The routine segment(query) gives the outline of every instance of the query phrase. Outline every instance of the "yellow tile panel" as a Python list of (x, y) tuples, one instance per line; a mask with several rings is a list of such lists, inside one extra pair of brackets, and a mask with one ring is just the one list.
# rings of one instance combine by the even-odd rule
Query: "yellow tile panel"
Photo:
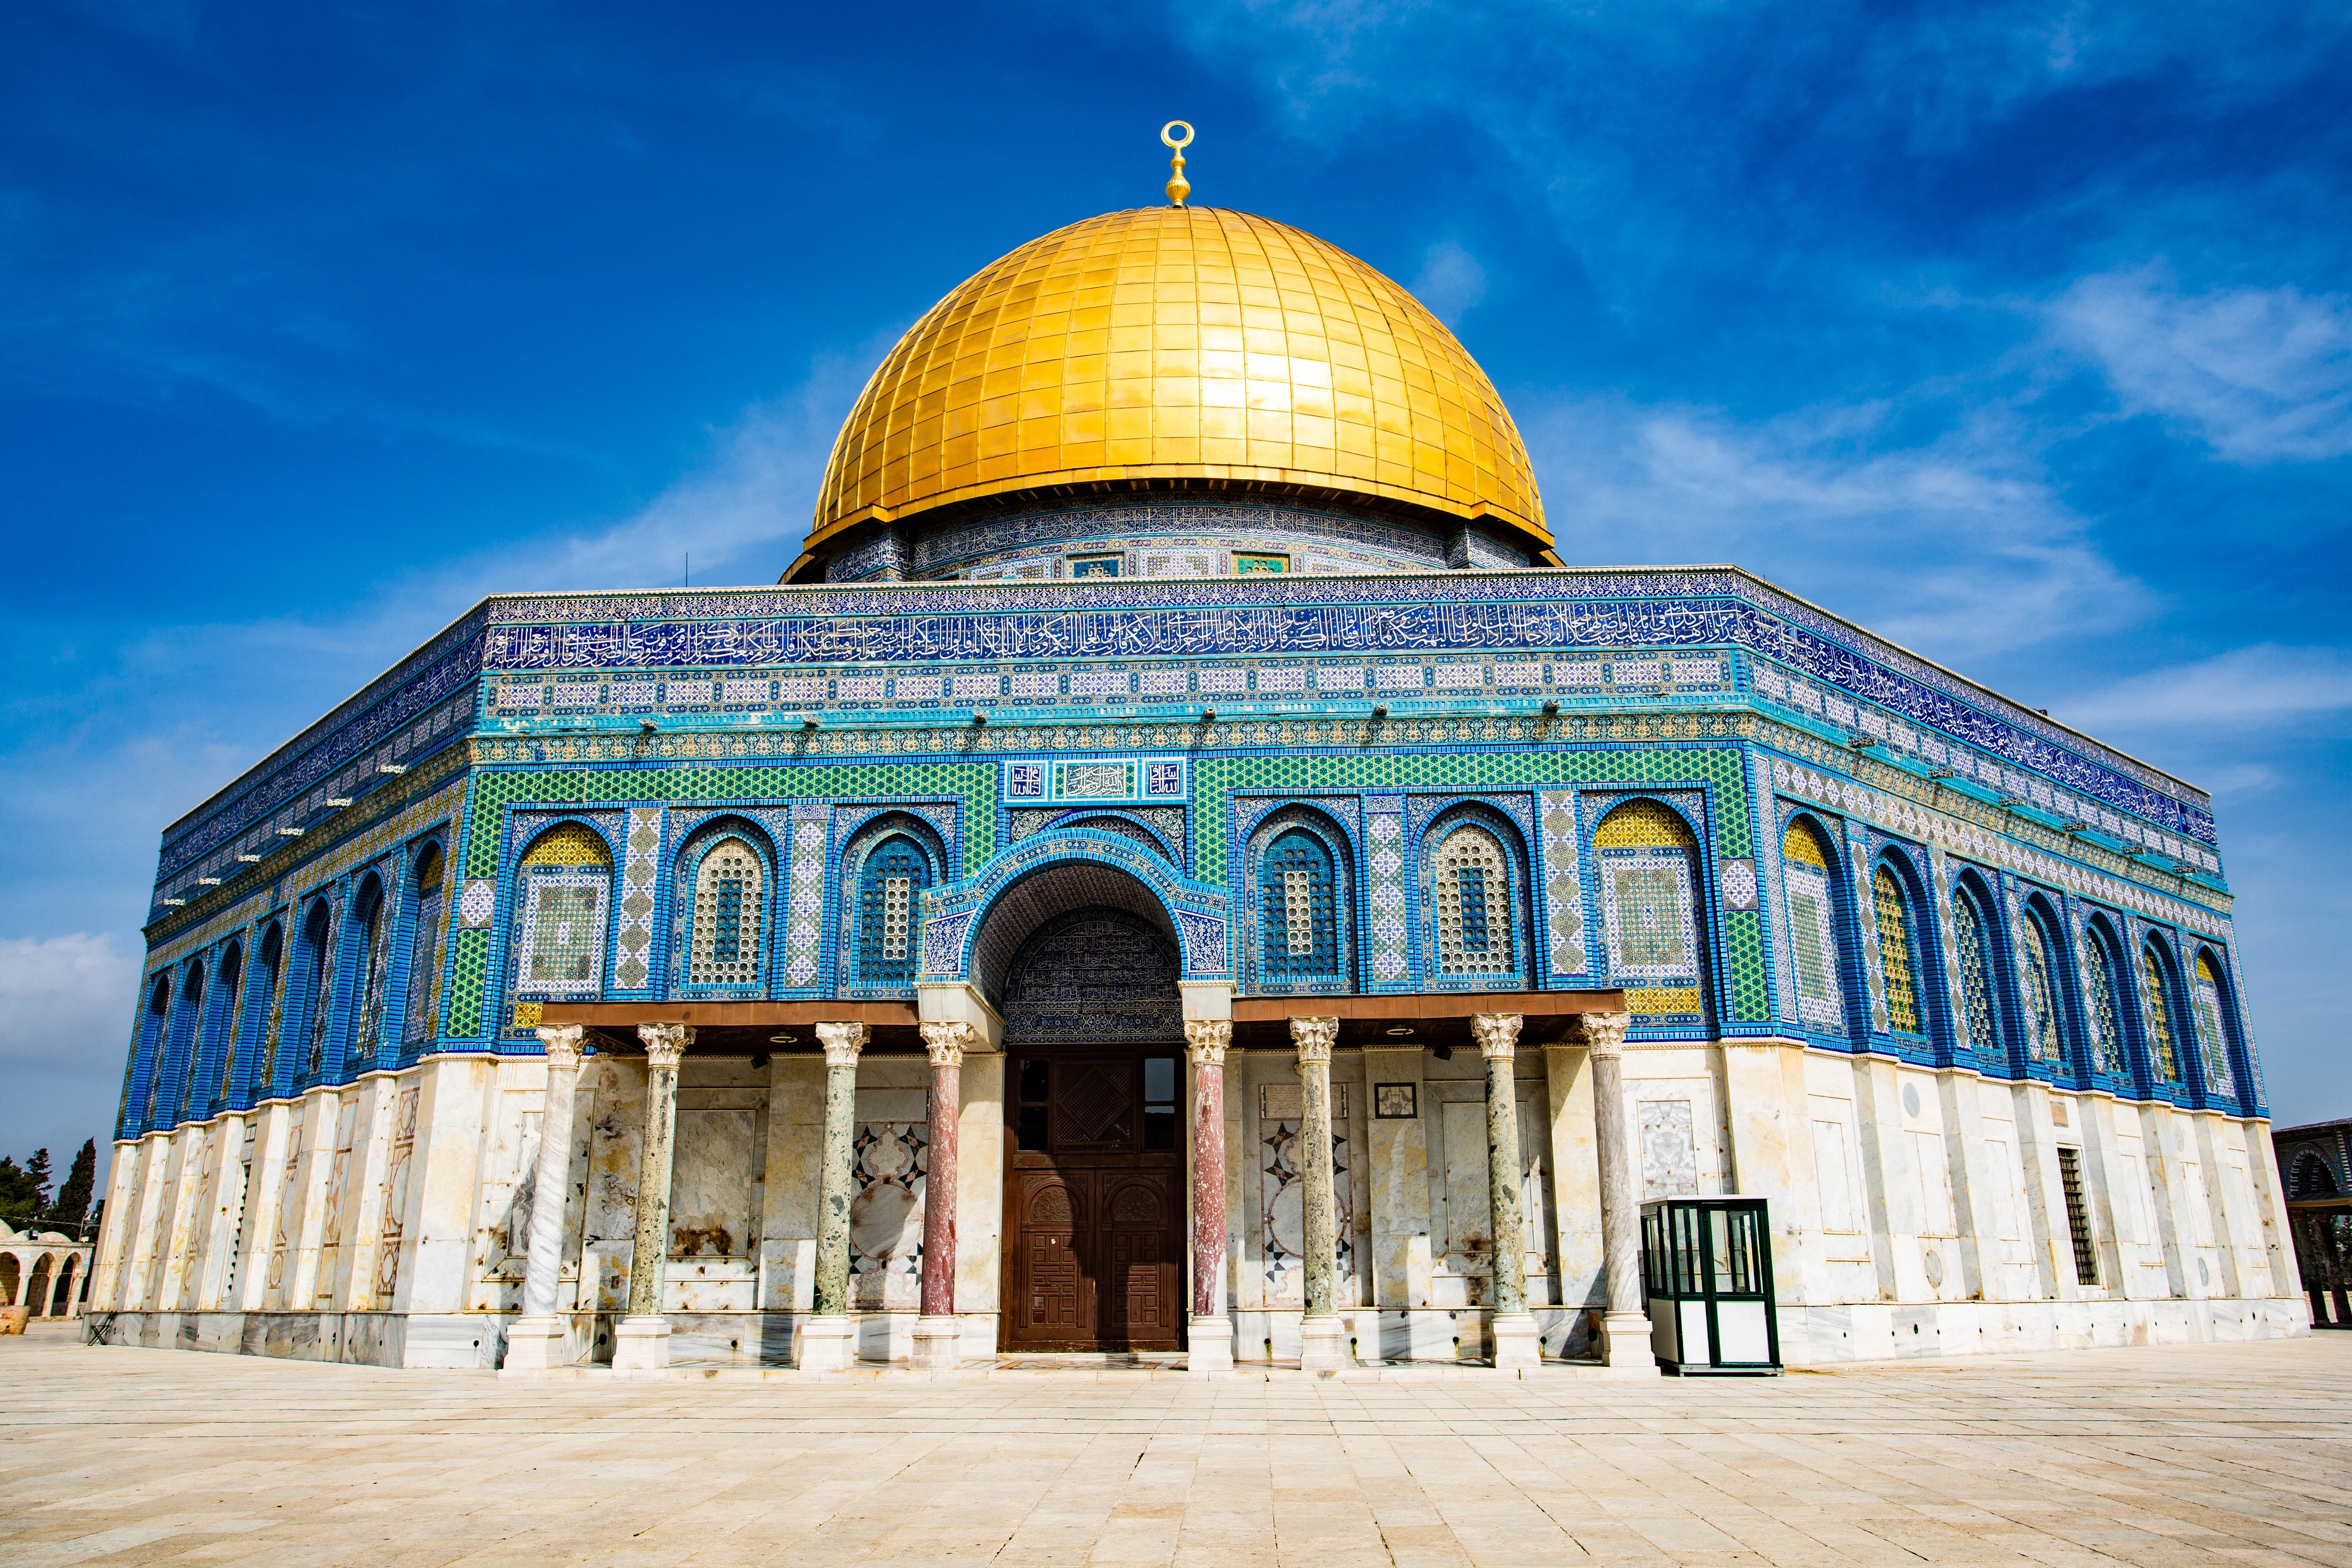
[(1454, 513), (1489, 512), (1549, 542), (1523, 443), (1493, 386), (1450, 332), (1399, 286), (1334, 246), (1265, 218), (1219, 209), (1159, 207), (1112, 213), (1069, 226), (1019, 248), (961, 284), (909, 331), (874, 374), (838, 437), (819, 500), (814, 541), (878, 507), (902, 517), (940, 504), (1045, 482), (1190, 477), (1324, 486)]

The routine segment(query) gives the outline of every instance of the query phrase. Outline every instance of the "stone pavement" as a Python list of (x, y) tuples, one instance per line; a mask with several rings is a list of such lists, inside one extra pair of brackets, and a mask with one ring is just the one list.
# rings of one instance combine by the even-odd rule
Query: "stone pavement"
[(1046, 1373), (941, 1383), (878, 1378), (835, 1384), (715, 1381), (505, 1383), (483, 1373), (404, 1372), (77, 1344), (58, 1327), (0, 1342), (0, 1560), (14, 1568), (138, 1563), (786, 1564), (852, 1563), (1552, 1564), (1587, 1559), (1641, 1563), (2352, 1563), (2352, 1333), (2273, 1343), (2060, 1353), (1849, 1368), (1771, 1380), (1318, 1382), (1300, 1377), (1209, 1385), (1144, 1373)]

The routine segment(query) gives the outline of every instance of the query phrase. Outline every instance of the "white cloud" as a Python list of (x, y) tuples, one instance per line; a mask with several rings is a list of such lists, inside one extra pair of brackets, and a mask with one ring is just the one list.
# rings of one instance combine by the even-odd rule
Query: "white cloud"
[(1410, 290), (1430, 311), (1449, 327), (1457, 327), (1463, 316), (1484, 299), (1488, 281), (1484, 268), (1468, 250), (1450, 239), (1429, 247), (1422, 269), (1410, 285)]
[(1894, 437), (1890, 405), (1844, 405), (1747, 425), (1708, 410), (1588, 397), (1537, 409), (1525, 425), (1562, 558), (1585, 564), (1726, 562), (1745, 566), (1930, 657), (1949, 660), (1982, 657), (2130, 621), (2147, 608), (2147, 593), (2105, 559), (2044, 479), (2023, 436), (1999, 408), (1979, 410), (1936, 440), (1906, 445)]
[(133, 1014), (139, 965), (134, 944), (112, 933), (77, 932), (55, 937), (0, 939), (0, 1062), (52, 1067), (94, 1065), (110, 1076), (120, 1068)]
[(2238, 289), (2195, 295), (2181, 292), (2160, 265), (2084, 278), (2050, 306), (2047, 319), (2057, 341), (2097, 362), (2126, 413), (2159, 415), (2189, 426), (2221, 456), (2242, 463), (2334, 458), (2352, 452), (2352, 302), (2342, 296), (2307, 296), (2294, 289)]
[(2209, 658), (2137, 674), (2066, 705), (2057, 716), (2093, 733), (2209, 734), (2218, 730), (2243, 735), (2352, 710), (2352, 654), (2340, 647), (2261, 644), (2235, 649)]

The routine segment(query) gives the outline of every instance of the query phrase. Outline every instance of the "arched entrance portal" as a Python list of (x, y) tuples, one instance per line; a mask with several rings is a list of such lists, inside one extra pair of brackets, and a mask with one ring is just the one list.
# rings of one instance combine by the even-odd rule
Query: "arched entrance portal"
[(1147, 897), (1047, 915), (1021, 942), (1005, 969), (1003, 993), (1007, 1064), (1003, 1343), (1007, 1349), (1040, 1351), (1174, 1350), (1182, 1343), (1184, 1194), (1179, 944)]

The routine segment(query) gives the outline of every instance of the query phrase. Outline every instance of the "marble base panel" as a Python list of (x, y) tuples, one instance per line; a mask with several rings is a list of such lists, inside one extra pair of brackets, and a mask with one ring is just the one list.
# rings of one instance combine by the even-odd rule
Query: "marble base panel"
[[(1491, 1360), (1490, 1310), (1479, 1308), (1349, 1308), (1339, 1311), (1357, 1362), (1478, 1363)], [(1301, 1356), (1299, 1311), (1235, 1311), (1233, 1316), (1236, 1363), (1296, 1361)], [(1542, 1359), (1580, 1359), (1595, 1353), (1592, 1317), (1582, 1308), (1538, 1307), (1530, 1310)]]
[(430, 1368), (488, 1368), (496, 1364), (503, 1330), (503, 1321), (490, 1314), (427, 1314), (196, 1311), (174, 1312), (124, 1312), (90, 1314), (102, 1323), (107, 1343), (391, 1367)]
[(1782, 1307), (1778, 1315), (1782, 1362), (1792, 1366), (1989, 1353), (2150, 1345), (2234, 1342), (2304, 1336), (2310, 1331), (2308, 1302), (2299, 1297), (2245, 1300), (2136, 1300), (2019, 1302), (1880, 1303), (1823, 1307)]

